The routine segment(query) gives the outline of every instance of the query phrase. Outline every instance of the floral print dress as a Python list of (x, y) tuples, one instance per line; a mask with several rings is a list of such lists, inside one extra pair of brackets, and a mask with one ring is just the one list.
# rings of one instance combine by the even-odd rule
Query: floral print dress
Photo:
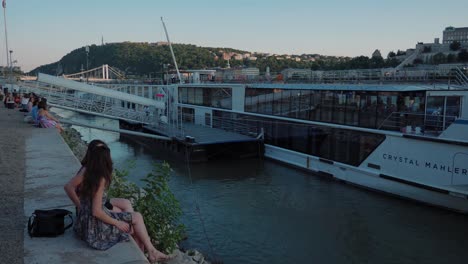
[[(92, 215), (92, 199), (86, 199), (80, 198), (80, 209), (77, 213), (76, 220), (74, 227), (75, 232), (80, 239), (84, 241), (91, 247), (100, 250), (106, 250), (118, 243), (122, 241), (129, 241), (129, 234), (120, 231), (116, 226), (105, 223)], [(102, 210), (111, 217), (120, 221), (124, 221), (130, 224), (132, 223), (132, 215), (128, 212), (121, 212), (117, 213), (111, 211), (104, 206), (105, 202), (107, 199), (105, 192), (102, 198)]]

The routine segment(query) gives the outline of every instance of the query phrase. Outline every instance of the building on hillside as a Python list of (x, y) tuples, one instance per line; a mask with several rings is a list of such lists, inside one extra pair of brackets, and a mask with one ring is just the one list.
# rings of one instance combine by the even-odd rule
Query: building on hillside
[(223, 60), (227, 60), (227, 61), (231, 60), (231, 58), (233, 55), (233, 53), (231, 52), (223, 52)]
[(459, 42), (460, 43), (468, 43), (468, 27), (457, 28), (453, 27), (446, 27), (444, 31), (443, 32), (443, 43), (445, 44), (449, 44), (455, 41)]
[(158, 41), (160, 42), (156, 42), (155, 45), (158, 46), (168, 46), (169, 44), (169, 42), (163, 41)]

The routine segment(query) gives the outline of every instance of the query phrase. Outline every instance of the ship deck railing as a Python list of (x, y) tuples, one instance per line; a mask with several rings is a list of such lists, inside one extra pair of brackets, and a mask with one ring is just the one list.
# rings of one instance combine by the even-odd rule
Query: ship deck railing
[[(196, 116), (192, 114), (182, 114), (178, 123), (170, 122), (159, 122), (154, 125), (146, 126), (146, 128), (154, 132), (175, 138), (178, 140), (183, 141), (189, 139), (198, 144), (209, 144), (234, 142), (257, 141), (261, 134), (261, 129), (253, 125), (248, 124), (243, 120), (223, 117), (213, 117), (209, 120), (205, 119), (205, 116)], [(200, 122), (201, 119), (205, 122)]]
[(398, 131), (404, 133), (413, 133), (428, 136), (438, 136), (456, 120), (458, 116), (447, 115), (433, 114), (429, 114), (409, 112), (392, 112), (378, 127), (378, 129), (385, 130)]

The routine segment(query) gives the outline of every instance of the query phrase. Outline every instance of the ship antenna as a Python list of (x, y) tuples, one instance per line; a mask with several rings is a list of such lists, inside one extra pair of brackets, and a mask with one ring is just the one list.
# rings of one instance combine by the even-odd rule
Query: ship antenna
[(172, 56), (173, 60), (177, 73), (179, 80), (182, 85), (183, 81), (180, 74), (176, 60), (174, 53), (169, 37), (165, 24), (163, 20), (163, 17), (161, 17), (161, 19), (164, 29), (165, 33), (169, 46)]

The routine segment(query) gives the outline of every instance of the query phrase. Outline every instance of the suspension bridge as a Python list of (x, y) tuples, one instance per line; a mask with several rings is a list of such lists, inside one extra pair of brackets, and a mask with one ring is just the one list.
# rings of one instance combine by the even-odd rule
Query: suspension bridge
[(83, 70), (79, 72), (70, 74), (64, 74), (63, 77), (67, 79), (76, 80), (81, 80), (85, 79), (89, 81), (109, 80), (120, 79), (125, 79), (125, 73), (118, 69), (119, 68), (112, 67), (106, 64), (103, 65), (92, 69), (87, 70)]

